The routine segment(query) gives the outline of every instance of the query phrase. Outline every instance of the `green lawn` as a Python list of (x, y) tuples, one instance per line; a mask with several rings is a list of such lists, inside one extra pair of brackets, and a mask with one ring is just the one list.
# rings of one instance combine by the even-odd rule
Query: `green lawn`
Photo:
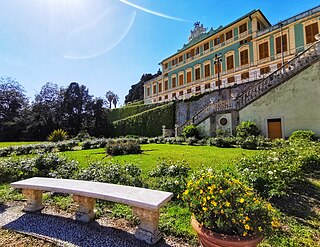
[(0, 142), (0, 148), (2, 148), (12, 146), (16, 146), (30, 144), (35, 144), (40, 142)]
[(202, 165), (206, 167), (215, 167), (219, 169), (227, 165), (230, 167), (238, 160), (246, 155), (251, 155), (260, 151), (247, 150), (236, 148), (220, 148), (208, 146), (195, 146), (181, 145), (159, 144), (146, 144), (141, 146), (143, 151), (141, 154), (133, 155), (114, 156), (114, 157), (107, 156), (104, 149), (99, 149), (75, 151), (64, 152), (60, 155), (79, 161), (81, 167), (85, 167), (90, 163), (99, 161), (104, 162), (110, 162), (131, 163), (140, 167), (144, 173), (152, 169), (160, 162), (164, 160), (169, 161), (186, 161), (194, 171), (202, 167)]

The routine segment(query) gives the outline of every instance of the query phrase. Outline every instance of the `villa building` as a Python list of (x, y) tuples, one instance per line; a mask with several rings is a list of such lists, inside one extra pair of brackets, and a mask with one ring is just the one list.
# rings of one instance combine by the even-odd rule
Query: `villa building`
[(189, 38), (189, 42), (174, 54), (160, 62), (163, 74), (144, 84), (144, 100), (146, 104), (162, 102), (174, 100), (187, 99), (192, 96), (259, 80), (266, 77), (315, 42), (315, 35), (319, 33), (320, 23), (320, 5), (314, 8), (287, 19), (276, 24), (272, 25), (260, 10), (254, 10), (231, 23), (223, 27), (208, 30), (197, 22)]

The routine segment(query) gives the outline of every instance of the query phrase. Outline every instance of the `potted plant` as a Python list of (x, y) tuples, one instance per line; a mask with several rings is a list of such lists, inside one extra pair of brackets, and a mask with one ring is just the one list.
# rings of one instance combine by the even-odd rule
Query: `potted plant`
[(244, 183), (227, 172), (214, 173), (212, 169), (200, 172), (193, 176), (192, 180), (188, 182), (187, 188), (182, 195), (182, 199), (187, 202), (192, 214), (191, 224), (198, 234), (201, 245), (205, 247), (216, 246), (222, 246), (226, 247), (241, 246), (251, 247), (255, 246), (262, 241), (264, 233), (270, 230), (272, 226), (278, 226), (279, 222), (272, 217), (274, 210), (271, 205), (256, 195), (253, 190)]

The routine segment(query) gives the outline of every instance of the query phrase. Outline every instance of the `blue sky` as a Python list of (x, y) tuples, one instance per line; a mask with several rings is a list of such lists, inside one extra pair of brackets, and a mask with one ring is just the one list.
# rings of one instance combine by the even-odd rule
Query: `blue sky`
[(111, 90), (118, 94), (122, 103), (130, 87), (138, 81), (143, 73), (156, 73), (159, 68), (159, 62), (171, 55), (183, 46), (187, 41), (194, 22), (199, 21), (209, 28), (216, 28), (221, 25), (226, 25), (254, 9), (261, 9), (272, 24), (290, 17), (320, 4), (319, 0), (284, 0), (280, 1), (268, 0), (217, 1), (213, 0), (109, 0), (0, 0), (0, 76), (8, 76), (16, 78), (26, 90), (31, 101), (34, 96), (46, 82), (53, 82), (64, 87), (75, 81), (88, 87), (91, 95), (104, 97), (106, 91)]

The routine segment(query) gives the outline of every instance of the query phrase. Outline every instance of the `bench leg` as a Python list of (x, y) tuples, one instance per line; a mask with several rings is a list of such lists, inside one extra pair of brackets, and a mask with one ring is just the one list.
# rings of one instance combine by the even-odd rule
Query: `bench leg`
[(78, 203), (79, 206), (77, 211), (75, 215), (75, 219), (79, 221), (85, 222), (89, 222), (94, 219), (94, 211), (95, 199), (93, 198), (76, 195), (73, 195), (73, 200)]
[(148, 243), (149, 244), (154, 244), (160, 240), (161, 238), (161, 234), (158, 228), (159, 218), (159, 210), (154, 211), (135, 207), (133, 207), (133, 213), (140, 218), (140, 224), (138, 228), (135, 233), (135, 237)]
[(24, 207), (23, 211), (28, 212), (34, 212), (41, 211), (44, 207), (42, 204), (42, 194), (43, 192), (39, 190), (23, 189), (22, 188), (22, 193), (24, 194), (27, 199), (27, 202)]

